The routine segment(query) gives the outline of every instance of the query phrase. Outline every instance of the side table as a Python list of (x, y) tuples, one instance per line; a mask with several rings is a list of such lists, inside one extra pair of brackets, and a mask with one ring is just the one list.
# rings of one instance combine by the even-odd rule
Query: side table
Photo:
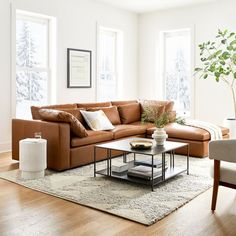
[(25, 179), (35, 179), (44, 177), (44, 173), (47, 166), (47, 140), (39, 138), (28, 138), (26, 139), (20, 140), (19, 145), (20, 154), (19, 157), (20, 165), (19, 163), (19, 168), (21, 171), (21, 177)]

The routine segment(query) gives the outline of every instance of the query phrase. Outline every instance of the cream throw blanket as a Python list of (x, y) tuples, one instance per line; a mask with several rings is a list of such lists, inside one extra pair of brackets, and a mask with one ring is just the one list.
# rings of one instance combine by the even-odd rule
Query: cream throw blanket
[(205, 121), (191, 119), (187, 118), (186, 120), (186, 124), (185, 125), (191, 126), (204, 129), (208, 131), (210, 133), (211, 139), (212, 140), (218, 140), (222, 139), (222, 132), (220, 127), (209, 122), (205, 122)]

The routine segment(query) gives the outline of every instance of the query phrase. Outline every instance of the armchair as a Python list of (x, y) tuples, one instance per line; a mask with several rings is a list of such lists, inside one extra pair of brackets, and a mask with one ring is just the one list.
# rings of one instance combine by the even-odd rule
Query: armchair
[(234, 140), (221, 140), (211, 141), (209, 144), (209, 158), (214, 160), (214, 168), (212, 174), (212, 176), (214, 179), (213, 189), (212, 200), (211, 210), (215, 211), (216, 205), (219, 185), (231, 188), (236, 189), (236, 139)]

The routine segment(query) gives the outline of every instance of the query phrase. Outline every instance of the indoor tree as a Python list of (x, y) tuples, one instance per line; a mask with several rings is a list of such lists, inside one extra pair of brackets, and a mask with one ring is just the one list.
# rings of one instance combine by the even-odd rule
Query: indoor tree
[(230, 32), (226, 29), (227, 30), (218, 30), (218, 34), (216, 36), (214, 41), (208, 41), (203, 43), (199, 45), (200, 51), (200, 58), (203, 65), (199, 68), (195, 68), (196, 73), (200, 74), (200, 78), (205, 79), (209, 77), (213, 77), (216, 82), (223, 81), (229, 88), (231, 92), (233, 100), (234, 110), (234, 118), (236, 118), (236, 59), (236, 32)]

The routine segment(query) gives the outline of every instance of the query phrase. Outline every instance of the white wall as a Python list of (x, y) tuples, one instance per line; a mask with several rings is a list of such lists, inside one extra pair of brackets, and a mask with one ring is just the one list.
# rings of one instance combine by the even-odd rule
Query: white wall
[[(84, 102), (93, 102), (96, 98), (96, 88), (95, 84), (96, 74), (96, 27), (97, 23), (104, 26), (121, 30), (124, 32), (124, 68), (123, 99), (133, 99), (137, 97), (137, 89), (136, 85), (137, 73), (137, 24), (138, 22), (136, 14), (114, 8), (88, 0), (39, 0), (11, 0), (17, 9), (25, 10), (56, 17), (57, 19), (57, 37), (58, 41), (57, 48), (57, 96), (57, 103)], [(1, 83), (0, 90), (0, 152), (6, 150), (10, 149), (11, 129), (11, 94), (10, 57), (11, 53), (10, 42), (10, 0), (0, 0), (0, 26), (1, 30), (0, 45), (0, 62), (1, 74), (0, 79)], [(67, 89), (66, 58), (66, 48), (75, 48), (92, 50), (92, 89)]]
[[(160, 42), (159, 35), (160, 31), (188, 27), (194, 27), (195, 41), (195, 45), (194, 45), (196, 53), (195, 58), (195, 65), (199, 66), (199, 57), (198, 44), (208, 40), (213, 39), (219, 28), (227, 28), (236, 32), (236, 16), (235, 12), (236, 6), (236, 1), (232, 0), (219, 1), (188, 7), (142, 14), (139, 17), (139, 98), (158, 98), (157, 88), (160, 84), (159, 67), (158, 57), (160, 48), (158, 46)], [(195, 104), (194, 109), (196, 118), (221, 124), (223, 119), (233, 115), (232, 101), (229, 92), (222, 83), (215, 83), (214, 79), (202, 80), (192, 78), (195, 92)]]

